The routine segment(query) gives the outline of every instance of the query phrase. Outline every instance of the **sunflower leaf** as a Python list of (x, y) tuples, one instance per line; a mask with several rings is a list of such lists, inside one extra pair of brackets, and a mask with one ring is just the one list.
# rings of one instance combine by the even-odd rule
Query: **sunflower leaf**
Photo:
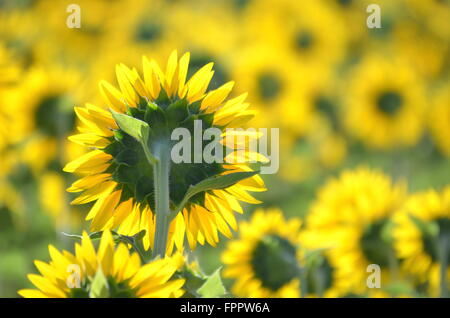
[(243, 180), (256, 175), (259, 171), (252, 171), (248, 172), (237, 172), (225, 175), (211, 177), (201, 181), (194, 186), (190, 186), (183, 199), (176, 209), (175, 214), (181, 211), (184, 207), (188, 200), (197, 194), (205, 191), (223, 189), (227, 188)]
[(221, 267), (220, 266), (213, 274), (209, 276), (201, 287), (197, 290), (197, 294), (204, 298), (218, 298), (223, 296), (227, 293), (222, 281), (220, 273), (221, 269)]

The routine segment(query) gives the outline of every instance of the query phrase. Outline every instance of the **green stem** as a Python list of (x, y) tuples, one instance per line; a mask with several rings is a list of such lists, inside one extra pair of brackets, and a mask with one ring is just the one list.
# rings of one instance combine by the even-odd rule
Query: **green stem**
[(439, 295), (443, 298), (447, 298), (447, 273), (448, 261), (447, 263), (448, 258), (449, 248), (448, 244), (449, 242), (449, 238), (448, 236), (444, 234), (439, 236), (439, 243), (438, 241), (440, 260), (440, 285), (441, 295)]
[(155, 155), (158, 159), (153, 166), (154, 174), (155, 205), (156, 221), (156, 225), (154, 241), (154, 257), (160, 256), (161, 258), (165, 258), (167, 244), (170, 219), (169, 177), (170, 169), (170, 152), (167, 145), (161, 144), (157, 147)]
[(308, 291), (307, 281), (307, 277), (306, 268), (302, 266), (299, 265), (299, 271), (300, 289), (300, 297), (303, 298), (307, 297)]

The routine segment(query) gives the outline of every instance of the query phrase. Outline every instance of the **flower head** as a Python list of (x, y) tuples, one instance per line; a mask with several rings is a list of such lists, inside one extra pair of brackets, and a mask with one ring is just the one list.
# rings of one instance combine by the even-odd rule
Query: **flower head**
[(410, 65), (401, 60), (390, 60), (376, 56), (368, 56), (361, 61), (351, 74), (351, 78), (344, 97), (343, 122), (349, 133), (369, 147), (381, 149), (389, 149), (400, 146), (414, 146), (422, 136), (424, 125), (424, 116), (426, 108), (426, 102), (423, 83), (412, 69)]
[[(176, 128), (184, 128), (192, 132), (196, 121), (200, 121), (203, 129), (215, 127), (222, 131), (227, 127), (238, 127), (255, 115), (245, 102), (246, 94), (227, 100), (234, 83), (229, 82), (214, 90), (206, 92), (214, 73), (212, 63), (203, 66), (186, 82), (190, 56), (187, 52), (179, 60), (175, 50), (169, 57), (164, 73), (154, 60), (143, 59), (143, 78), (135, 68), (131, 69), (122, 64), (117, 65), (116, 70), (119, 89), (104, 81), (100, 82), (100, 88), (106, 103), (103, 107), (89, 104), (84, 107), (76, 107), (75, 111), (82, 122), (80, 134), (70, 137), (72, 141), (82, 144), (92, 149), (89, 153), (66, 165), (64, 170), (85, 176), (68, 188), (69, 192), (83, 192), (72, 204), (95, 203), (85, 219), (92, 220), (91, 231), (118, 228), (119, 233), (132, 235), (145, 228), (144, 244), (146, 249), (154, 245), (155, 219), (155, 196), (158, 190), (154, 185), (154, 175), (148, 153), (144, 148), (148, 147), (150, 152), (157, 152), (164, 146), (171, 143), (171, 132)], [(214, 245), (219, 241), (218, 233), (231, 237), (231, 228), (236, 230), (236, 221), (232, 211), (243, 212), (238, 200), (250, 203), (259, 203), (246, 191), (264, 191), (263, 180), (245, 163), (251, 160), (266, 160), (260, 154), (235, 147), (229, 156), (242, 158), (241, 163), (221, 163), (191, 162), (171, 163), (169, 176), (170, 208), (175, 210), (182, 202), (186, 203), (170, 222), (167, 252), (171, 253), (175, 244), (178, 249), (182, 250), (185, 234), (192, 249), (198, 242)], [(189, 189), (203, 180), (236, 172), (248, 172), (250, 177), (225, 187), (203, 191), (183, 201)], [(112, 112), (129, 116), (139, 120), (149, 126), (150, 131), (143, 147), (132, 137), (123, 131), (113, 116)], [(238, 134), (251, 138), (257, 137), (244, 131)]]
[(97, 252), (90, 238), (85, 231), (82, 237), (81, 244), (75, 243), (75, 254), (66, 251), (60, 252), (53, 246), (49, 246), (51, 262), (34, 261), (41, 275), (31, 274), (27, 276), (38, 289), (20, 289), (19, 294), (24, 297), (39, 298), (118, 297), (162, 298), (173, 297), (179, 297), (183, 294), (182, 287), (184, 283), (184, 279), (173, 279), (173, 276), (182, 263), (180, 254), (162, 259), (158, 259), (142, 266), (138, 253), (130, 253), (125, 244), (121, 243), (116, 247), (110, 231), (104, 231)]
[(280, 210), (274, 209), (268, 211), (256, 210), (250, 222), (242, 222), (240, 230), (240, 238), (229, 243), (222, 256), (222, 260), (226, 267), (223, 273), (224, 277), (237, 279), (232, 288), (232, 292), (236, 295), (244, 297), (296, 297), (300, 296), (299, 282), (298, 261), (300, 257), (299, 242), (299, 230), (301, 223), (299, 219), (285, 220)]
[[(315, 247), (328, 249), (327, 254), (335, 270), (336, 286), (341, 293), (363, 293), (368, 291), (366, 283), (367, 275), (366, 269), (369, 264), (378, 264), (382, 270), (389, 268), (395, 260), (395, 254), (388, 231), (391, 226), (391, 218), (403, 202), (406, 194), (406, 186), (401, 182), (395, 183), (386, 175), (380, 172), (361, 167), (353, 171), (345, 171), (338, 178), (334, 178), (329, 181), (319, 190), (317, 199), (313, 204), (306, 220), (307, 230), (309, 234), (309, 241), (315, 241)], [(389, 276), (387, 271), (380, 276), (387, 281)]]
[(443, 244), (447, 244), (447, 250), (450, 232), (450, 187), (447, 187), (440, 192), (433, 190), (425, 191), (417, 194), (411, 195), (397, 214), (394, 219), (395, 225), (393, 233), (395, 241), (395, 248), (400, 258), (403, 260), (402, 265), (405, 272), (415, 277), (419, 283), (426, 283), (432, 295), (437, 296), (440, 284), (440, 266), (444, 261), (447, 265), (447, 288), (450, 288), (448, 278), (450, 274), (450, 258), (447, 252), (447, 260), (444, 260), (441, 251)]

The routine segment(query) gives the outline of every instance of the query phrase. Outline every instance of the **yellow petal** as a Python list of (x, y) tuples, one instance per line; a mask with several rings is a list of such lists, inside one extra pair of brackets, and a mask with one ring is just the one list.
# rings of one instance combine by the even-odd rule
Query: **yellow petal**
[(119, 190), (112, 193), (108, 196), (106, 198), (93, 219), (90, 227), (92, 231), (100, 231), (105, 229), (105, 227), (113, 216), (113, 212), (120, 200), (122, 190)]
[(95, 174), (97, 175), (92, 175), (84, 177), (78, 180), (71, 185), (66, 191), (74, 193), (83, 191), (91, 187), (93, 187), (111, 178), (111, 174)]
[(103, 96), (107, 102), (109, 107), (116, 111), (117, 112), (124, 113), (126, 110), (125, 103), (124, 105), (125, 98), (120, 91), (116, 89), (116, 88), (106, 81), (102, 80), (99, 84), (100, 91)]
[(137, 103), (138, 100), (136, 92), (133, 87), (129, 80), (129, 77), (133, 75), (129, 74), (131, 71), (123, 64), (119, 64), (117, 65), (116, 66), (116, 75), (118, 83), (122, 93), (122, 96), (124, 96), (128, 106), (135, 107)]
[(91, 202), (96, 200), (103, 196), (107, 195), (113, 191), (117, 185), (118, 184), (114, 181), (107, 181), (94, 186), (86, 191), (77, 198), (71, 202), (72, 205), (83, 204)]
[(144, 55), (142, 59), (143, 61), (143, 67), (144, 79), (145, 85), (150, 94), (152, 98), (153, 99), (155, 99), (159, 96), (161, 88), (157, 72), (154, 67), (154, 61), (150, 62)]
[(207, 109), (207, 113), (212, 112), (219, 108), (222, 103), (228, 96), (232, 89), (235, 83), (231, 81), (212, 91), (208, 93), (202, 101), (201, 106), (201, 110)]
[(47, 279), (44, 277), (38, 275), (32, 274), (31, 274), (27, 276), (30, 281), (39, 289), (48, 296), (54, 298), (65, 298), (67, 297), (65, 293), (54, 285)]
[(90, 169), (94, 169), (94, 168), (103, 166), (112, 159), (111, 155), (107, 154), (100, 150), (94, 150), (88, 153), (87, 153), (73, 161), (69, 163), (64, 167), (63, 171), (68, 172), (79, 172), (81, 173), (86, 172), (90, 172)]
[(190, 54), (191, 53), (187, 52), (181, 58), (179, 62), (179, 70), (178, 81), (179, 79), (178, 90), (179, 97), (180, 99), (184, 98), (187, 92), (186, 87), (186, 79), (188, 71), (189, 64), (190, 58)]
[(167, 63), (165, 77), (165, 89), (168, 96), (171, 97), (174, 95), (178, 87), (178, 79), (176, 75), (177, 71), (178, 63), (177, 51), (175, 49), (170, 55), (168, 60)]
[(106, 276), (110, 275), (112, 270), (114, 251), (114, 243), (113, 238), (110, 231), (108, 230), (107, 230), (103, 232), (101, 240), (98, 251), (98, 258), (102, 267), (102, 270), (105, 275)]
[(68, 138), (71, 141), (84, 146), (98, 148), (102, 149), (106, 147), (110, 144), (110, 141), (107, 139), (92, 133), (83, 133), (81, 134), (73, 135)]
[(40, 291), (33, 289), (21, 289), (23, 290), (19, 290), (18, 293), (19, 295), (25, 298), (49, 298), (45, 294)]

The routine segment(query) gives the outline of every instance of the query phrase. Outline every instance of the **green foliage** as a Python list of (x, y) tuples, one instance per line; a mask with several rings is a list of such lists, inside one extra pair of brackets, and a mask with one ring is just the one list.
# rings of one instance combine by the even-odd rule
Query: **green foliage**
[(211, 190), (220, 189), (224, 189), (233, 185), (243, 180), (253, 176), (259, 172), (257, 171), (253, 171), (249, 172), (237, 172), (225, 175), (211, 177), (200, 182), (193, 186), (190, 186), (182, 201), (178, 206), (175, 212), (176, 213), (180, 212), (184, 207), (188, 200), (197, 194), (203, 192)]

